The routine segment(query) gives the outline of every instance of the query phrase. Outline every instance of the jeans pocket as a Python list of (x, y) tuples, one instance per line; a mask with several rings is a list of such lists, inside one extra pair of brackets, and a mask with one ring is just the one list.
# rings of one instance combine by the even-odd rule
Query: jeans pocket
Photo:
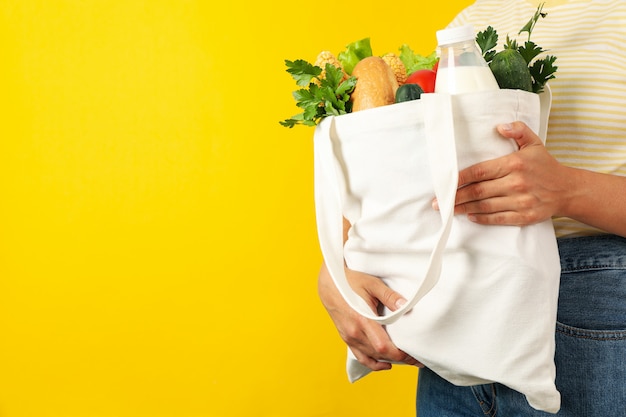
[(599, 341), (617, 341), (622, 340), (626, 341), (626, 329), (622, 330), (598, 330), (581, 328), (572, 326), (557, 322), (556, 327), (556, 333), (565, 336), (575, 338)]
[(561, 392), (562, 402), (561, 410), (563, 416), (621, 416), (626, 408), (626, 364), (623, 360), (626, 356), (626, 329), (620, 330), (611, 329), (607, 330), (588, 329), (557, 323), (556, 332), (556, 351), (555, 360), (557, 373), (556, 378), (557, 389)]

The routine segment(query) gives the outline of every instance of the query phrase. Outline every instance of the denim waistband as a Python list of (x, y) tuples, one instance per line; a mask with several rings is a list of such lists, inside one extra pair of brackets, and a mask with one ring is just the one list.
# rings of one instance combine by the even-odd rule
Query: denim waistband
[(567, 237), (557, 239), (560, 255), (562, 272), (598, 269), (626, 269), (626, 238), (614, 235), (608, 234), (606, 235), (600, 235), (577, 237)]

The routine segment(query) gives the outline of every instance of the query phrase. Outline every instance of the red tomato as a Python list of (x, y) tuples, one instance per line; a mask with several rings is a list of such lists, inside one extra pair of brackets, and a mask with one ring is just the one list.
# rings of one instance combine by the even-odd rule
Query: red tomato
[(430, 93), (434, 92), (435, 84), (436, 72), (430, 69), (422, 69), (416, 71), (409, 75), (405, 83), (408, 84), (418, 84), (422, 89), (426, 93)]

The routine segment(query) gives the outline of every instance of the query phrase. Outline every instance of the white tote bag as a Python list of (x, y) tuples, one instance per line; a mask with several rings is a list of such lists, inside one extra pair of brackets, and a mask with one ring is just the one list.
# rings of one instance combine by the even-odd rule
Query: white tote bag
[[(535, 94), (517, 90), (500, 90), (451, 96), (444, 94), (424, 94), (421, 99), (324, 119), (316, 128), (314, 135), (315, 159), (315, 200), (320, 247), (333, 281), (350, 306), (364, 316), (384, 324), (394, 344), (452, 383), (464, 386), (498, 382), (524, 394), (533, 408), (555, 413), (560, 408), (560, 396), (555, 386), (554, 338), (560, 267), (555, 235), (550, 221), (525, 227), (479, 225), (453, 213), (459, 170), (475, 163), (505, 155), (518, 149), (515, 142), (501, 137), (495, 129), (497, 124), (521, 120), (544, 140), (550, 104), (549, 89), (542, 100)], [(345, 276), (344, 263), (350, 268), (377, 276), (409, 301), (400, 310), (377, 314), (352, 290)], [(347, 369), (350, 380), (355, 381), (370, 372), (348, 351)], [(348, 240), (343, 244), (342, 215), (351, 222)], [(436, 196), (441, 210), (432, 210), (431, 201)]]

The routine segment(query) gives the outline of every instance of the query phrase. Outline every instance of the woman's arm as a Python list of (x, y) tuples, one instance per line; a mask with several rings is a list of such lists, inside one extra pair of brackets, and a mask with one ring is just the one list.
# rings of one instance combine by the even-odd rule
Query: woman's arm
[[(390, 339), (383, 326), (376, 322), (365, 318), (350, 307), (339, 292), (332, 279), (324, 262), (318, 277), (318, 290), (319, 296), (343, 340), (350, 348), (357, 360), (362, 364), (375, 371), (391, 369), (391, 362), (402, 362), (412, 365), (422, 366), (418, 361), (396, 347)], [(373, 311), (376, 311), (380, 303), (394, 311), (407, 301), (399, 293), (395, 292), (385, 285), (381, 279), (364, 273), (351, 270), (345, 267), (346, 277), (352, 289), (364, 299)], [(350, 222), (343, 218), (343, 241), (347, 241)]]
[[(396, 347), (390, 339), (383, 326), (362, 316), (351, 308), (345, 301), (337, 289), (324, 263), (318, 276), (318, 290), (321, 301), (334, 323), (341, 337), (360, 363), (375, 371), (391, 369), (391, 362), (403, 362), (410, 365), (422, 366), (418, 361)], [(405, 301), (402, 296), (389, 288), (377, 277), (346, 269), (347, 278), (354, 290), (365, 299), (375, 312), (377, 306), (380, 302), (394, 311)]]
[(564, 216), (617, 235), (626, 236), (626, 177), (605, 174), (564, 166), (549, 154), (539, 138), (522, 122), (497, 126), (503, 137), (514, 139), (520, 150), (504, 157), (480, 163), (459, 171), (459, 187), (456, 198), (455, 214), (467, 214), (471, 220), (481, 224), (526, 225), (537, 223), (555, 216)]

